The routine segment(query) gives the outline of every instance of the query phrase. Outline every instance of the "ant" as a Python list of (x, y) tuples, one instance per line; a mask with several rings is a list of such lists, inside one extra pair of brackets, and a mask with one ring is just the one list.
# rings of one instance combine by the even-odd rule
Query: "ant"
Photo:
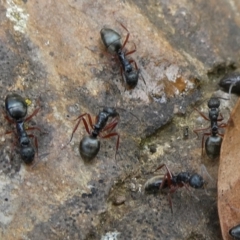
[[(40, 108), (35, 109), (35, 110), (31, 115), (26, 118), (25, 118), (27, 114), (27, 104), (24, 98), (19, 95), (15, 93), (12, 93), (7, 95), (5, 101), (5, 107), (7, 114), (5, 117), (10, 123), (15, 123), (20, 147), (20, 154), (23, 161), (27, 164), (29, 164), (33, 162), (35, 154), (35, 151), (31, 143), (30, 138), (30, 137), (34, 137), (35, 141), (35, 146), (38, 153), (38, 147), (37, 138), (33, 135), (27, 135), (26, 130), (24, 123), (29, 121), (32, 117), (36, 115), (40, 109)], [(42, 131), (38, 128), (36, 127), (32, 127), (27, 129), (28, 130), (32, 130), (36, 129), (40, 131)], [(4, 133), (7, 134), (12, 133), (12, 131), (11, 131)]]
[(187, 125), (185, 128), (184, 126), (183, 133), (183, 139), (186, 140), (189, 138), (189, 128)]
[(195, 109), (204, 119), (210, 121), (211, 125), (207, 128), (199, 129), (194, 130), (194, 131), (198, 137), (198, 131), (208, 130), (206, 129), (211, 129), (211, 131), (210, 132), (206, 132), (203, 134), (202, 141), (202, 156), (203, 154), (203, 150), (204, 140), (205, 136), (208, 136), (205, 142), (205, 150), (208, 157), (212, 159), (219, 158), (222, 141), (223, 134), (219, 133), (218, 129), (226, 127), (226, 123), (221, 123), (219, 126), (218, 122), (220, 122), (224, 119), (221, 113), (219, 113), (220, 102), (218, 98), (210, 98), (208, 102), (209, 113), (209, 117), (207, 117), (197, 109)]
[(240, 239), (240, 225), (238, 225), (234, 227), (229, 230), (229, 234), (233, 237), (235, 238), (233, 239)]
[[(136, 62), (132, 59), (129, 60), (125, 57), (135, 52), (136, 48), (135, 43), (134, 46), (135, 48), (131, 51), (127, 52), (123, 50), (125, 48), (126, 44), (128, 41), (130, 34), (126, 27), (122, 24), (120, 23), (123, 28), (128, 32), (125, 40), (123, 44), (123, 46), (121, 42), (121, 35), (114, 30), (106, 27), (102, 28), (100, 32), (102, 41), (105, 46), (110, 53), (112, 54), (116, 54), (121, 65), (121, 74), (124, 81), (125, 78), (126, 83), (129, 87), (130, 89), (134, 88), (137, 84), (140, 71), (137, 66)], [(131, 63), (134, 63), (135, 67), (135, 69), (132, 67)], [(144, 78), (142, 78), (145, 84), (146, 84)]]
[[(72, 138), (80, 123), (82, 119), (86, 130), (89, 135), (89, 136), (82, 137), (84, 138), (80, 141), (79, 150), (80, 154), (83, 159), (83, 160), (90, 161), (95, 158), (95, 157), (98, 153), (100, 149), (100, 141), (96, 138), (99, 136), (102, 138), (109, 138), (117, 135), (116, 152), (117, 154), (117, 152), (119, 145), (119, 141), (120, 135), (116, 132), (111, 132), (114, 130), (118, 123), (119, 114), (117, 112), (115, 108), (109, 107), (104, 107), (102, 111), (100, 111), (98, 115), (96, 117), (95, 123), (94, 125), (92, 119), (90, 115), (91, 114), (85, 113), (77, 117), (75, 120), (78, 120), (77, 123), (74, 128), (69, 143), (71, 142)], [(102, 133), (106, 131), (108, 131), (108, 135), (102, 136)], [(112, 119), (107, 125), (107, 123), (110, 116)], [(92, 132), (90, 132), (89, 125), (91, 126)], [(89, 123), (88, 124), (85, 118), (86, 117), (87, 117)]]
[(149, 192), (156, 191), (164, 189), (169, 188), (168, 195), (169, 204), (171, 209), (171, 213), (173, 214), (171, 195), (179, 188), (185, 187), (188, 191), (190, 191), (189, 186), (196, 189), (199, 189), (204, 187), (204, 181), (202, 176), (196, 173), (191, 175), (189, 172), (181, 172), (176, 175), (173, 174), (166, 165), (167, 164), (161, 164), (154, 172), (161, 169), (161, 168), (165, 167), (167, 171), (162, 177), (162, 175), (156, 176), (148, 180), (145, 184), (144, 188), (146, 192)]
[(240, 92), (240, 73), (238, 72), (234, 72), (226, 75), (220, 80), (219, 85), (221, 87), (225, 90), (227, 91), (228, 90), (230, 96), (231, 92), (233, 92), (239, 94)]

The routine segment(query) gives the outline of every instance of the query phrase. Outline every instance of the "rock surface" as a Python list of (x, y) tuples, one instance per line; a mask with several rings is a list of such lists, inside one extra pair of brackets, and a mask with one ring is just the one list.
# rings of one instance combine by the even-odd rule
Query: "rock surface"
[[(29, 239), (33, 240), (86, 239), (220, 239), (220, 234), (215, 195), (207, 196), (204, 191), (195, 191), (198, 201), (190, 195), (186, 189), (178, 190), (172, 197), (174, 213), (172, 217), (166, 194), (145, 195), (142, 187), (148, 178), (152, 176), (150, 172), (162, 163), (167, 163), (173, 172), (187, 171), (198, 171), (201, 163), (201, 142), (192, 134), (196, 121), (197, 113), (191, 114), (196, 101), (201, 100), (199, 96), (209, 97), (217, 88), (217, 81), (226, 72), (230, 72), (238, 66), (240, 30), (240, 3), (236, 0), (212, 0), (207, 2), (186, 0), (176, 1), (133, 0), (129, 1), (48, 1), (6, 0), (0, 7), (0, 88), (2, 107), (7, 92), (17, 92), (33, 103), (29, 107), (29, 115), (40, 103), (41, 111), (30, 123), (42, 129), (43, 133), (34, 132), (38, 138), (38, 158), (33, 166), (25, 166), (19, 157), (14, 134), (4, 134), (11, 126), (1, 115), (0, 190), (0, 213), (1, 239)], [(104, 105), (118, 107), (121, 120), (117, 128), (120, 135), (119, 153), (115, 159), (116, 138), (101, 139), (101, 148), (95, 160), (88, 165), (83, 162), (78, 151), (78, 147), (81, 137), (86, 134), (83, 124), (77, 130), (71, 143), (66, 146), (75, 125), (74, 119), (82, 113), (97, 115)], [(135, 59), (147, 84), (140, 78), (134, 90), (126, 91), (118, 65), (106, 52), (100, 40), (100, 30), (104, 25), (117, 30), (125, 38), (127, 33), (120, 23), (130, 31), (130, 37), (126, 47), (130, 51), (136, 44), (137, 50), (131, 57)], [(216, 174), (217, 163), (204, 162), (212, 175)], [(182, 129), (186, 126), (190, 127), (189, 139), (182, 140)], [(114, 203), (120, 197), (124, 199), (120, 205)], [(203, 109), (207, 112), (206, 103), (202, 103)]]

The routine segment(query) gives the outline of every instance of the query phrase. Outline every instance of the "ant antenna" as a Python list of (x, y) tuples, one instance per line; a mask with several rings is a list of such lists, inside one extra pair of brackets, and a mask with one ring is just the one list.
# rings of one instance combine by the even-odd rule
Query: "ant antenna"
[[(141, 121), (136, 115), (129, 111), (123, 108), (119, 107), (113, 107), (113, 108), (121, 110), (129, 113), (134, 117), (141, 123), (143, 123)], [(99, 108), (103, 108), (106, 106), (101, 105), (98, 105)]]
[(236, 86), (236, 82), (234, 82), (230, 85), (229, 90), (229, 100), (231, 100), (231, 92), (233, 87)]

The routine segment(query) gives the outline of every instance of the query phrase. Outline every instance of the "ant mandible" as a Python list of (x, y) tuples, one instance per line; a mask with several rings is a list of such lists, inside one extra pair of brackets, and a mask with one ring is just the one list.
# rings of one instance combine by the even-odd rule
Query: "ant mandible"
[[(35, 151), (31, 143), (30, 138), (30, 137), (35, 139), (35, 146), (38, 153), (38, 146), (37, 139), (33, 134), (27, 135), (25, 126), (24, 125), (25, 122), (29, 121), (32, 117), (36, 115), (40, 109), (40, 108), (35, 109), (35, 110), (31, 115), (26, 118), (25, 118), (27, 114), (27, 105), (24, 98), (19, 95), (15, 93), (12, 93), (7, 95), (5, 101), (5, 107), (7, 114), (5, 117), (10, 123), (15, 123), (20, 147), (20, 154), (23, 161), (27, 164), (29, 164), (33, 162), (35, 154)], [(28, 130), (33, 130), (35, 129), (41, 131), (38, 127), (32, 127), (27, 129)], [(11, 131), (4, 133), (7, 134), (12, 133), (12, 131)]]
[[(134, 49), (128, 52), (124, 51), (125, 46), (128, 41), (130, 34), (126, 27), (122, 24), (120, 23), (123, 28), (128, 32), (125, 40), (123, 44), (123, 46), (121, 42), (121, 35), (114, 30), (109, 28), (102, 28), (100, 32), (102, 41), (105, 46), (110, 53), (112, 54), (116, 54), (121, 65), (121, 74), (123, 79), (125, 79), (126, 83), (129, 87), (130, 89), (135, 87), (137, 84), (140, 71), (137, 66), (136, 62), (132, 59), (128, 60), (126, 56), (136, 52), (136, 47), (134, 43)], [(135, 67), (135, 70), (132, 66), (131, 63), (133, 63)], [(146, 84), (144, 78), (142, 78), (145, 84)]]
[(204, 140), (205, 136), (208, 136), (205, 142), (205, 150), (208, 157), (212, 159), (219, 158), (222, 141), (223, 134), (219, 133), (219, 128), (223, 128), (226, 127), (226, 123), (217, 124), (223, 120), (223, 118), (222, 113), (219, 113), (220, 102), (218, 98), (211, 98), (208, 102), (209, 113), (209, 117), (207, 117), (197, 109), (195, 109), (204, 119), (210, 121), (210, 127), (199, 129), (194, 130), (194, 131), (198, 137), (198, 131), (208, 130), (206, 129), (212, 129), (210, 130), (212, 131), (203, 133), (202, 140), (202, 156), (203, 154), (203, 150)]
[[(89, 136), (82, 137), (84, 138), (80, 141), (79, 150), (80, 154), (83, 159), (83, 160), (90, 161), (95, 158), (95, 157), (98, 153), (100, 149), (100, 141), (96, 138), (99, 136), (102, 138), (109, 138), (115, 136), (117, 136), (116, 150), (115, 157), (119, 146), (119, 141), (120, 135), (116, 132), (111, 132), (114, 130), (118, 123), (119, 115), (116, 110), (115, 108), (109, 107), (104, 107), (102, 111), (100, 111), (96, 118), (95, 124), (94, 125), (90, 114), (86, 113), (83, 114), (77, 117), (75, 120), (78, 120), (73, 130), (70, 141), (69, 140), (70, 143), (72, 139), (74, 134), (78, 127), (82, 119), (86, 130), (89, 135)], [(107, 124), (109, 117), (112, 117), (111, 121)], [(102, 133), (107, 131), (108, 132), (104, 137)], [(86, 116), (88, 119), (88, 123), (85, 118)], [(90, 130), (91, 127), (92, 131), (91, 133)]]
[(167, 171), (164, 175), (156, 176), (148, 180), (145, 184), (144, 188), (146, 192), (149, 192), (161, 190), (167, 188), (169, 188), (168, 195), (169, 204), (171, 209), (172, 214), (173, 212), (171, 196), (178, 188), (186, 187), (185, 188), (189, 191), (190, 191), (189, 186), (196, 189), (199, 189), (204, 187), (204, 181), (202, 176), (196, 173), (191, 175), (189, 172), (181, 172), (176, 175), (173, 174), (166, 165), (167, 164), (161, 164), (155, 171), (159, 170), (164, 167), (165, 167)]

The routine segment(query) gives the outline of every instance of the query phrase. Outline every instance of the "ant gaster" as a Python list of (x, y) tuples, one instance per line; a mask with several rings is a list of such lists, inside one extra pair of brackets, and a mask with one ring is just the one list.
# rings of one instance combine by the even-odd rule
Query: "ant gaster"
[[(130, 34), (127, 29), (126, 27), (121, 24), (122, 27), (128, 32), (125, 40), (123, 44), (123, 46), (121, 42), (121, 35), (112, 29), (103, 27), (100, 32), (103, 43), (109, 52), (113, 54), (116, 54), (121, 65), (121, 71), (123, 79), (125, 78), (126, 83), (129, 87), (130, 88), (134, 88), (137, 84), (140, 71), (137, 66), (136, 62), (132, 59), (128, 60), (126, 56), (136, 52), (136, 47), (134, 43), (135, 48), (131, 51), (127, 52), (124, 51), (125, 46), (128, 41)], [(135, 66), (135, 70), (131, 64), (133, 62)], [(146, 85), (144, 78), (143, 80)]]
[(225, 123), (218, 124), (218, 122), (222, 122), (223, 118), (222, 114), (219, 111), (220, 102), (218, 98), (211, 98), (208, 102), (209, 112), (209, 117), (207, 117), (202, 113), (199, 110), (195, 109), (204, 119), (210, 121), (210, 127), (201, 129), (197, 129), (193, 131), (197, 134), (198, 137), (198, 132), (204, 130), (211, 129), (211, 131), (210, 132), (206, 132), (203, 134), (202, 141), (202, 152), (203, 154), (203, 150), (204, 140), (205, 136), (208, 136), (205, 142), (205, 150), (208, 157), (212, 159), (219, 158), (222, 141), (223, 134), (219, 133), (219, 128), (223, 128), (227, 126), (226, 125)]
[[(100, 148), (100, 141), (96, 138), (99, 136), (102, 138), (109, 138), (117, 135), (116, 152), (116, 154), (119, 146), (119, 141), (120, 135), (116, 132), (111, 132), (114, 130), (118, 123), (119, 114), (117, 112), (115, 108), (108, 107), (104, 107), (102, 111), (100, 111), (96, 118), (95, 124), (94, 125), (92, 119), (90, 115), (91, 114), (85, 113), (77, 117), (77, 123), (74, 128), (69, 143), (72, 139), (74, 134), (78, 127), (82, 119), (86, 130), (89, 135), (89, 136), (82, 137), (84, 138), (80, 141), (79, 150), (80, 154), (83, 159), (83, 160), (90, 161), (95, 158), (95, 157), (98, 153)], [(112, 117), (111, 121), (107, 124), (109, 117)], [(108, 133), (107, 134), (103, 136), (102, 133), (107, 131)], [(85, 118), (86, 116), (88, 119), (88, 123)], [(90, 132), (90, 127), (92, 130), (92, 132)]]
[(196, 173), (191, 175), (189, 172), (181, 172), (176, 175), (173, 174), (165, 164), (161, 164), (155, 171), (159, 170), (164, 167), (165, 167), (167, 171), (166, 172), (163, 176), (156, 176), (148, 180), (145, 184), (144, 188), (146, 192), (158, 191), (167, 188), (169, 188), (168, 195), (169, 204), (171, 209), (172, 214), (173, 212), (171, 196), (178, 188), (186, 187), (185, 188), (190, 191), (189, 186), (196, 189), (199, 189), (204, 187), (204, 181), (202, 176)]
[[(28, 135), (25, 128), (24, 123), (30, 120), (33, 116), (37, 114), (40, 109), (40, 108), (35, 109), (35, 110), (31, 115), (26, 118), (25, 118), (27, 114), (27, 105), (24, 98), (23, 99), (20, 95), (14, 93), (7, 95), (7, 96), (5, 100), (5, 108), (8, 115), (4, 117), (10, 122), (16, 124), (16, 128), (19, 142), (20, 146), (20, 154), (22, 159), (26, 164), (30, 164), (34, 160), (35, 152), (35, 151), (32, 145), (29, 137), (34, 137), (35, 141), (35, 145), (37, 149), (37, 140), (35, 136), (31, 134), (32, 135)], [(41, 130), (35, 127), (31, 127), (33, 128), (28, 128), (28, 130), (35, 130), (33, 129)], [(10, 132), (6, 132), (6, 134), (13, 132), (11, 130)]]

